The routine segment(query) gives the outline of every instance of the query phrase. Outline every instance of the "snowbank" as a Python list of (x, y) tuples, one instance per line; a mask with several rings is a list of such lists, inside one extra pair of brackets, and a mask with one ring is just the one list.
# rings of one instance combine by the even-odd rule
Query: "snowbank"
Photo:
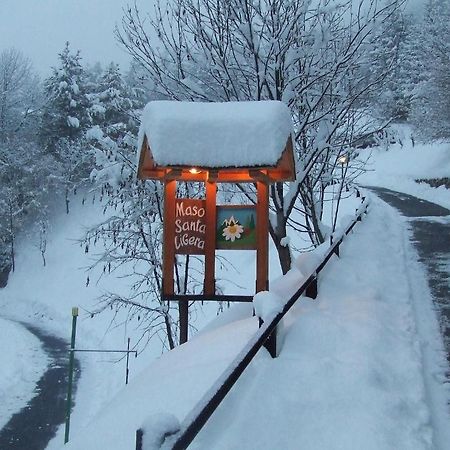
[(46, 369), (48, 364), (48, 359), (42, 348), (40, 341), (32, 334), (17, 323), (0, 318), (0, 353), (1, 357), (0, 372), (0, 429), (5, 425), (14, 413), (18, 412), (21, 408), (25, 407), (28, 401), (36, 395), (34, 391), (36, 384)]
[(412, 195), (441, 205), (450, 209), (450, 190), (444, 187), (434, 188), (425, 183), (418, 183), (414, 180), (425, 179), (450, 178), (450, 143), (417, 144), (413, 147), (409, 142), (402, 147), (395, 145), (386, 150), (382, 148), (368, 149), (360, 152), (360, 158), (364, 160), (370, 157), (367, 167), (367, 171), (357, 181), (362, 185), (381, 186)]
[[(83, 450), (96, 450), (100, 448), (121, 450), (135, 448), (135, 432), (139, 428), (155, 433), (159, 436), (160, 432), (176, 426), (178, 420), (185, 417), (197, 402), (244, 346), (258, 326), (256, 318), (242, 320), (194, 338), (187, 343), (166, 354), (151, 364), (126, 386), (85, 429), (72, 433), (71, 441), (62, 448), (66, 450), (76, 449)], [(148, 436), (146, 441), (155, 442), (155, 434)], [(162, 419), (158, 416), (163, 410)]]

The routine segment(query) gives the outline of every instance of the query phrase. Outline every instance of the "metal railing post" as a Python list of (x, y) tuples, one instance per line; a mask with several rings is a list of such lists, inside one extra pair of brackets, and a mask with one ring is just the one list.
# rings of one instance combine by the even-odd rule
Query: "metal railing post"
[(316, 276), (310, 283), (307, 287), (305, 293), (306, 297), (314, 299), (316, 299), (318, 294), (318, 283), (317, 274)]
[[(272, 332), (264, 343), (263, 345), (267, 350), (271, 356), (272, 358), (276, 358), (278, 356), (277, 353), (277, 327), (276, 327), (273, 332)], [(264, 322), (261, 318), (257, 318), (259, 319), (259, 327), (261, 328), (264, 323)]]
[(136, 429), (136, 445), (135, 449), (138, 450), (142, 450), (143, 446), (143, 431), (142, 429), (138, 429), (137, 431)]
[(64, 441), (64, 445), (69, 441), (70, 423), (70, 419), (72, 404), (73, 373), (74, 361), (74, 353), (76, 334), (76, 328), (78, 312), (78, 308), (73, 306), (72, 311), (72, 323), (71, 344), (69, 358), (68, 388), (66, 408), (65, 434)]

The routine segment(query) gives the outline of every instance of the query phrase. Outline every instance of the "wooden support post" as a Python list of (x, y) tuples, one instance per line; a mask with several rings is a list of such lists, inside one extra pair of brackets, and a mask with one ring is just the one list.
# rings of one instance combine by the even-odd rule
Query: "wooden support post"
[(179, 312), (179, 316), (180, 336), (180, 344), (186, 343), (188, 340), (188, 300), (180, 300), (179, 302), (178, 300)]
[(216, 235), (216, 183), (214, 182), (206, 181), (206, 213), (205, 215), (207, 227), (205, 243), (205, 273), (203, 294), (213, 297), (215, 293), (215, 257)]
[(174, 295), (174, 274), (175, 252), (175, 247), (174, 243), (175, 235), (175, 214), (176, 180), (165, 181), (164, 188), (164, 218), (163, 253), (163, 295)]
[(143, 448), (143, 431), (142, 429), (138, 429), (136, 432), (136, 450), (142, 450)]
[(268, 290), (268, 256), (269, 220), (268, 197), (268, 185), (263, 182), (259, 181), (257, 183), (257, 207), (256, 205), (257, 213), (257, 249), (256, 288), (256, 292)]
[[(257, 204), (256, 208), (257, 220), (257, 239), (256, 284), (256, 292), (268, 290), (268, 245), (269, 231), (268, 185), (262, 181), (257, 181)], [(277, 357), (276, 350), (277, 345), (276, 340), (277, 329), (275, 329), (268, 338), (264, 344), (264, 346), (272, 357), (273, 358)], [(260, 325), (261, 326), (263, 322), (259, 317)]]

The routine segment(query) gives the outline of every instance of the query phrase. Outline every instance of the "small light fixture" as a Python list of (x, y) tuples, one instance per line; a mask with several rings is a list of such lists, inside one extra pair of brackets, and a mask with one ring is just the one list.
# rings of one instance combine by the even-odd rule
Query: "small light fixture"
[(338, 163), (342, 165), (343, 165), (347, 164), (349, 159), (347, 154), (345, 154), (340, 156), (339, 156), (337, 160)]
[(198, 169), (194, 167), (190, 169), (189, 168), (189, 173), (194, 174), (199, 174), (201, 171)]

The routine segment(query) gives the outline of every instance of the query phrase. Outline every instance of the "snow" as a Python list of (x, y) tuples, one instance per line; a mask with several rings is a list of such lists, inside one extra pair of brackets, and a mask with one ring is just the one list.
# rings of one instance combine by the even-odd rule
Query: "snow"
[[(408, 228), (400, 215), (380, 201), (374, 200), (371, 211), (341, 246), (341, 257), (333, 259), (320, 276), (319, 296), (316, 300), (304, 298), (290, 311), (284, 322), (284, 344), (279, 357), (273, 361), (264, 350), (260, 351), (231, 392), (191, 445), (192, 449), (227, 449), (234, 448), (257, 449), (336, 449), (362, 448), (370, 450), (415, 449), (446, 449), (450, 443), (447, 404), (450, 392), (442, 383), (445, 369), (445, 359), (437, 321), (423, 270), (411, 245)], [(182, 421), (206, 391), (215, 392), (214, 381), (234, 358), (256, 330), (256, 318), (248, 317), (205, 332), (151, 364), (122, 391), (83, 432), (78, 434), (64, 449), (133, 448), (135, 430), (160, 411)], [(154, 417), (158, 434), (162, 428)]]
[(70, 116), (68, 116), (67, 119), (67, 124), (71, 127), (75, 128), (79, 128), (80, 125), (79, 120), (80, 119)]
[(89, 140), (95, 140), (100, 141), (104, 139), (104, 135), (102, 131), (98, 125), (95, 126), (90, 128), (86, 131), (86, 138)]
[[(0, 317), (32, 323), (46, 331), (69, 341), (72, 321), (71, 310), (74, 305), (79, 307), (76, 343), (78, 348), (91, 349), (127, 349), (127, 338), (131, 337), (131, 348), (139, 351), (138, 358), (130, 357), (130, 379), (136, 377), (149, 363), (162, 354), (164, 347), (156, 335), (147, 346), (145, 338), (138, 342), (142, 335), (142, 321), (135, 319), (127, 322), (127, 312), (107, 311), (91, 319), (90, 311), (98, 306), (98, 297), (107, 292), (126, 293), (134, 278), (124, 278), (121, 269), (104, 278), (100, 278), (101, 270), (90, 272), (90, 284), (86, 287), (87, 269), (94, 259), (93, 253), (100, 251), (92, 245), (88, 255), (77, 241), (89, 228), (107, 219), (101, 204), (94, 202), (91, 196), (87, 195), (83, 206), (82, 201), (83, 196), (80, 191), (77, 196), (70, 198), (70, 214), (65, 213), (65, 206), (61, 203), (57, 219), (52, 221), (48, 235), (46, 257), (47, 263), (44, 268), (38, 246), (39, 237), (19, 236), (15, 272), (11, 273), (7, 287), (0, 290)], [(71, 417), (71, 436), (77, 436), (93, 419), (110, 400), (112, 395), (125, 386), (125, 360), (116, 354), (78, 353), (82, 371), (75, 398), (75, 407)], [(16, 332), (17, 342), (7, 354), (8, 364), (0, 365), (0, 392), (9, 394), (5, 406), (11, 414), (17, 412), (32, 398), (34, 386), (46, 367), (47, 360), (40, 351), (35, 357), (28, 357), (35, 347), (34, 337), (27, 338), (29, 332), (23, 332), (23, 337)], [(191, 324), (199, 328), (217, 314), (217, 305), (209, 302), (202, 311), (192, 307)], [(48, 449), (59, 449), (64, 439), (64, 426), (58, 429), (56, 437), (50, 443)], [(28, 386), (22, 381), (22, 368), (27, 360), (31, 363), (30, 371), (35, 371), (36, 377), (32, 379), (23, 370), (23, 379), (29, 380)], [(18, 397), (14, 389), (10, 389), (8, 367), (15, 375)], [(8, 333), (6, 327), (3, 335), (3, 320), (0, 324), (0, 338)], [(0, 417), (6, 417), (2, 403), (0, 403)], [(96, 130), (92, 130), (93, 136), (99, 135)]]
[(450, 190), (444, 187), (434, 188), (425, 183), (419, 183), (415, 180), (422, 179), (450, 178), (450, 143), (417, 144), (413, 147), (411, 141), (406, 140), (402, 147), (398, 144), (390, 147), (387, 151), (383, 148), (367, 149), (360, 152), (359, 158), (363, 160), (369, 159), (367, 170), (357, 181), (362, 185), (381, 186), (409, 194), (441, 205), (450, 209)]
[(212, 103), (165, 101), (155, 101), (148, 103), (143, 112), (138, 142), (139, 153), (145, 135), (148, 140), (155, 163), (160, 166), (173, 165), (181, 165), (205, 167), (230, 167), (275, 166), (279, 159), (293, 130), (291, 116), (288, 108), (284, 103), (276, 101)]
[(261, 319), (265, 322), (272, 320), (277, 314), (281, 312), (283, 308), (285, 303), (281, 297), (274, 293), (269, 291), (261, 291), (254, 296), (253, 300), (253, 304), (255, 311), (256, 316)]
[(94, 115), (96, 115), (100, 116), (106, 113), (106, 108), (102, 105), (94, 103), (90, 108), (90, 112)]
[[(298, 256), (293, 262), (293, 267), (299, 271), (304, 275), (308, 277), (313, 273), (320, 262), (321, 262), (324, 251), (328, 248), (328, 244), (325, 243), (321, 246), (316, 248), (313, 252), (303, 253)], [(355, 218), (353, 216), (352, 220)]]
[(159, 450), (164, 440), (165, 436), (176, 433), (181, 428), (178, 419), (171, 414), (161, 413), (156, 413), (147, 419), (141, 428), (146, 438), (144, 441), (143, 450)]
[[(126, 313), (115, 316), (113, 311), (91, 318), (89, 311), (96, 307), (100, 295), (108, 291), (124, 292), (132, 281), (109, 277), (99, 280), (100, 271), (90, 273), (91, 283), (86, 287), (87, 267), (93, 262), (91, 253), (86, 254), (77, 242), (87, 228), (105, 219), (100, 204), (93, 204), (89, 195), (84, 206), (81, 205), (82, 195), (70, 199), (71, 212), (66, 215), (61, 204), (61, 214), (52, 224), (48, 237), (46, 257), (47, 264), (44, 268), (35, 240), (31, 237), (21, 240), (17, 250), (16, 271), (11, 274), (7, 287), (0, 290), (1, 316), (30, 323), (66, 340), (70, 341), (71, 319), (71, 308), (78, 305), (80, 312), (77, 328), (77, 348), (104, 349), (126, 349), (128, 336), (133, 349), (141, 335), (140, 322), (125, 323)], [(99, 409), (110, 397), (112, 392), (117, 392), (125, 383), (125, 362), (119, 355), (85, 353), (76, 355), (81, 360), (82, 372), (75, 399), (75, 408), (71, 420), (71, 433), (75, 434), (98, 413)], [(47, 360), (40, 351), (33, 357), (33, 349), (39, 344), (26, 332), (13, 334), (17, 337), (17, 342), (7, 354), (7, 360), (14, 373), (20, 398), (16, 398), (15, 389), (10, 389), (9, 374), (3, 383), (2, 373), (9, 368), (2, 364), (0, 370), (0, 392), (8, 392), (8, 411), (17, 412), (33, 395), (34, 384), (47, 365)], [(130, 358), (130, 379), (137, 375), (139, 368), (145, 367), (147, 361), (161, 355), (163, 345), (156, 339), (145, 350), (145, 357)], [(62, 426), (53, 443), (57, 449), (64, 440)], [(24, 369), (27, 361), (31, 363), (29, 368), (36, 371), (36, 377), (30, 377)], [(3, 332), (3, 320), (0, 325), (0, 336), (7, 336), (8, 331)], [(143, 344), (136, 347), (140, 353), (145, 349)], [(0, 405), (3, 417), (3, 401)]]
[[(249, 318), (225, 326), (194, 338), (189, 342), (164, 355), (144, 370), (124, 389), (108, 405), (90, 424), (98, 428), (95, 432), (96, 437), (86, 435), (87, 429), (79, 431), (63, 449), (67, 450), (74, 449), (95, 450), (99, 448), (120, 449), (135, 448), (135, 431), (142, 426), (149, 428), (149, 419), (163, 410), (165, 416), (172, 414), (177, 418), (185, 416), (193, 405), (201, 398), (205, 390), (209, 388), (244, 346), (257, 328), (257, 318)], [(231, 332), (234, 339), (228, 339)]]
[(0, 353), (2, 362), (0, 366), (0, 429), (7, 423), (14, 413), (25, 407), (28, 401), (36, 395), (35, 390), (35, 386), (46, 369), (47, 368), (48, 360), (38, 339), (19, 324), (12, 321), (0, 318)]
[[(368, 215), (345, 240), (340, 250), (340, 258), (334, 257), (319, 277), (319, 294), (316, 300), (304, 298), (285, 316), (278, 334), (280, 355), (275, 361), (262, 349), (190, 448), (196, 449), (317, 449), (360, 448), (377, 450), (450, 448), (448, 405), (450, 392), (443, 382), (446, 368), (443, 346), (424, 270), (412, 245), (407, 222), (384, 203), (374, 199)], [(120, 450), (134, 448), (135, 430), (142, 427), (148, 437), (144, 442), (152, 448), (165, 432), (175, 430), (209, 389), (214, 390), (217, 381), (257, 332), (258, 320), (252, 314), (252, 304), (237, 304), (216, 318), (186, 344), (161, 356), (161, 347), (156, 339), (137, 359), (130, 359), (130, 385), (124, 386), (124, 362), (115, 363), (103, 355), (81, 355), (82, 373), (71, 423), (71, 442), (64, 448), (61, 428), (47, 449), (101, 449)], [(128, 335), (136, 342), (140, 334), (139, 323), (122, 324), (126, 313), (114, 317), (113, 313), (91, 319), (88, 313), (96, 298), (104, 292), (127, 289), (127, 279), (98, 280), (93, 275), (87, 288), (85, 268), (91, 259), (76, 243), (84, 229), (103, 219), (96, 205), (77, 206), (71, 201), (72, 213), (61, 216), (49, 236), (46, 268), (41, 265), (39, 253), (31, 240), (19, 246), (16, 272), (12, 274), (7, 288), (0, 290), (1, 317), (32, 321), (59, 336), (69, 338), (72, 306), (80, 306), (77, 342), (80, 348), (125, 348)], [(362, 184), (377, 184), (411, 193), (450, 207), (449, 191), (416, 184), (415, 179), (448, 176), (448, 144), (412, 147), (405, 143), (403, 148), (373, 151), (372, 168), (377, 170), (363, 175)], [(19, 325), (0, 319), (0, 350), (7, 364), (0, 364), (0, 417), (4, 422), (33, 395), (34, 385), (47, 364), (39, 343)], [(327, 247), (328, 242), (314, 252), (295, 257), (293, 267), (284, 277), (279, 277), (279, 267), (271, 260), (270, 292), (260, 294), (255, 303), (257, 313), (268, 319), (308, 276)], [(254, 284), (254, 252), (227, 252), (237, 269), (228, 273), (218, 268), (218, 283), (223, 290), (252, 292)], [(347, 200), (342, 203), (340, 226), (345, 226), (354, 215), (356, 203)], [(212, 315), (206, 311), (197, 313), (199, 327)], [(91, 139), (102, 139), (102, 133), (92, 128)], [(291, 233), (286, 239), (295, 247), (299, 243)], [(361, 159), (368, 155), (369, 150), (361, 152)], [(323, 216), (334, 216), (328, 209)]]

